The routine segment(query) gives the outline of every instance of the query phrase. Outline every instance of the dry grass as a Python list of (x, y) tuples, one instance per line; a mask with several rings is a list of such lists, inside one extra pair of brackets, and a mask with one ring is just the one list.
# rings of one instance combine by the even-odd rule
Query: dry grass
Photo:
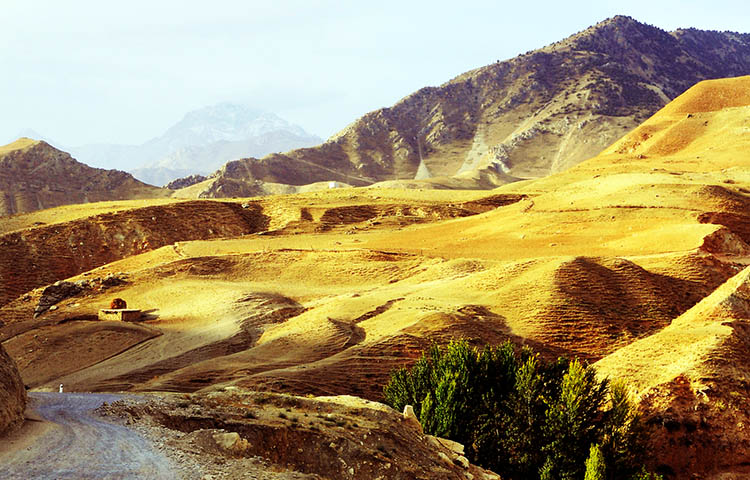
[[(57, 379), (36, 382), (43, 389), (60, 382), (78, 389), (119, 389), (191, 391), (235, 384), (262, 389), (319, 394), (351, 393), (376, 399), (391, 367), (410, 362), (429, 341), (461, 337), (494, 344), (509, 339), (534, 346), (550, 357), (562, 354), (600, 361), (601, 371), (631, 380), (657, 424), (677, 401), (679, 416), (704, 403), (699, 392), (706, 385), (727, 408), (748, 397), (744, 361), (744, 308), (723, 308), (747, 287), (740, 276), (710, 294), (750, 261), (745, 255), (750, 241), (750, 178), (746, 163), (749, 99), (739, 96), (712, 106), (697, 98), (742, 88), (750, 92), (750, 77), (729, 81), (703, 83), (597, 157), (565, 172), (535, 181), (507, 185), (493, 192), (428, 190), (343, 189), (273, 197), (250, 201), (267, 221), (268, 234), (186, 240), (111, 263), (95, 273), (127, 271), (132, 282), (115, 291), (93, 292), (80, 308), (94, 309), (106, 305), (115, 293), (136, 307), (156, 310), (157, 317), (147, 323), (164, 334), (119, 354), (118, 342), (111, 342), (111, 357), (88, 367), (64, 367)], [(0, 331), (21, 333), (16, 351), (44, 325), (52, 325), (77, 312), (66, 308), (43, 316), (39, 325), (27, 321), (38, 293), (29, 301), (16, 300), (0, 309), (6, 324)], [(259, 306), (240, 300), (259, 291), (277, 298), (256, 316)], [(482, 199), (501, 194), (514, 198), (514, 203), (482, 210)], [(677, 464), (679, 471), (714, 471), (713, 463)], [(85, 221), (86, 207), (65, 207), (65, 215)], [(121, 203), (92, 206), (94, 214), (110, 208), (128, 216)], [(30, 225), (50, 212), (27, 215), (19, 224)], [(707, 416), (722, 429), (732, 429), (720, 416)], [(296, 304), (301, 308), (280, 315), (281, 305)], [(184, 223), (192, 221), (189, 212), (175, 208)], [(457, 215), (458, 209), (472, 210), (470, 216)], [(702, 452), (711, 458), (709, 443)], [(677, 395), (687, 388), (692, 396)]]

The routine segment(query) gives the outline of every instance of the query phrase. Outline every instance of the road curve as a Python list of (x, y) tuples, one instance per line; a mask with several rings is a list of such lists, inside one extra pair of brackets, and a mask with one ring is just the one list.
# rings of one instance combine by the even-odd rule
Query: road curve
[(14, 452), (0, 464), (0, 479), (38, 479), (42, 480), (83, 479), (173, 479), (178, 477), (165, 456), (154, 449), (151, 443), (136, 432), (124, 426), (108, 422), (93, 412), (101, 403), (119, 400), (122, 396), (108, 394), (50, 393), (36, 392), (30, 394), (33, 407), (37, 415), (57, 425), (35, 441), (31, 447)]

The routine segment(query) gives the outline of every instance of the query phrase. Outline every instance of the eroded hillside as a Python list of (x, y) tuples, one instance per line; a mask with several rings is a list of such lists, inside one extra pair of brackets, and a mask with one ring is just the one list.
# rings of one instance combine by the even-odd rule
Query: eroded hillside
[[(133, 209), (87, 217), (70, 221), (20, 229), (0, 235), (0, 304), (3, 304), (27, 291), (92, 269), (117, 260), (179, 241), (236, 236), (266, 230), (268, 220), (255, 205), (244, 207), (236, 203), (206, 202), (194, 201)], [(13, 219), (22, 225), (24, 221)]]

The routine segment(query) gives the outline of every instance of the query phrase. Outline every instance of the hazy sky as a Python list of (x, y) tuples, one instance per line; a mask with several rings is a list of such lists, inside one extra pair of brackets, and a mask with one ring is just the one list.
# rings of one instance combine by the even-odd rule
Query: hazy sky
[(387, 106), (423, 86), (438, 85), (467, 70), (512, 57), (556, 41), (614, 15), (624, 14), (668, 30), (683, 27), (750, 32), (750, 9), (744, 1), (697, 0), (563, 1), (431, 1), (225, 0), (131, 0), (124, 2), (77, 0), (0, 0), (0, 144), (25, 128), (32, 128), (66, 146), (94, 143), (141, 143), (164, 132), (188, 111), (222, 101), (238, 102), (273, 112), (325, 138), (368, 111)]

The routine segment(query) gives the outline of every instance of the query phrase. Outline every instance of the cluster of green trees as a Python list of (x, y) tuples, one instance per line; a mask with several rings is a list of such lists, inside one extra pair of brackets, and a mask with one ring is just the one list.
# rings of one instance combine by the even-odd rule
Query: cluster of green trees
[(385, 402), (401, 411), (405, 405), (412, 405), (426, 433), (458, 441), (466, 446), (467, 455), (472, 462), (501, 474), (503, 478), (552, 480), (649, 479), (659, 478), (643, 470), (644, 437), (639, 418), (623, 384), (597, 379), (594, 369), (576, 360), (543, 361), (529, 349), (516, 350), (511, 343), (477, 350), (464, 341), (455, 341), (444, 347), (433, 345), (412, 367), (395, 370), (384, 390)]

